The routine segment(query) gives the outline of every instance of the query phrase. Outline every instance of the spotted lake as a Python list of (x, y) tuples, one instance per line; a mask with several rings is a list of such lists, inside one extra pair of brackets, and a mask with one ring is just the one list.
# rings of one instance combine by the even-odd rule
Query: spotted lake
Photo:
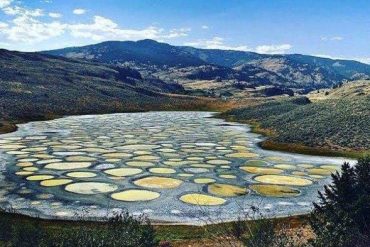
[(266, 216), (278, 216), (304, 213), (311, 210), (312, 203), (317, 197), (317, 191), (330, 181), (330, 173), (338, 169), (344, 159), (301, 155), (263, 150), (256, 145), (264, 137), (252, 133), (247, 125), (227, 122), (211, 117), (213, 113), (203, 112), (151, 112), (67, 117), (50, 121), (21, 124), (16, 132), (0, 136), (0, 206), (25, 214), (47, 218), (104, 217), (111, 213), (126, 210), (135, 215), (145, 214), (154, 221), (163, 221), (199, 224), (209, 220), (213, 221), (232, 220), (243, 212), (247, 213), (251, 206), (258, 206)]

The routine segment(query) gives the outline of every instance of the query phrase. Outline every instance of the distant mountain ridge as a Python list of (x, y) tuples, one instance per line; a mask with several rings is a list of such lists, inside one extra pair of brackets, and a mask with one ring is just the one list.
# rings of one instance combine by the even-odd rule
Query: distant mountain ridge
[(149, 64), (162, 66), (166, 65), (171, 66), (190, 66), (207, 64), (206, 62), (198, 58), (178, 47), (163, 43), (161, 43), (151, 40), (142, 40), (137, 42), (131, 41), (109, 41), (97, 44), (80, 47), (74, 47), (57, 50), (48, 51), (42, 52), (44, 53), (72, 58), (88, 59), (110, 64), (130, 62), (132, 61), (136, 63)]
[[(109, 41), (97, 44), (80, 47), (73, 47), (43, 52), (43, 53), (71, 58), (76, 58), (111, 64), (123, 64), (128, 63), (133, 66), (144, 70), (150, 67), (156, 71), (166, 71), (170, 68), (178, 69), (188, 67), (187, 78), (193, 80), (206, 78), (208, 80), (217, 79), (250, 81), (254, 84), (269, 85), (277, 85), (299, 89), (316, 89), (335, 86), (344, 80), (365, 79), (370, 79), (370, 66), (356, 61), (332, 59), (299, 54), (277, 55), (260, 54), (252, 52), (210, 49), (202, 49), (185, 46), (174, 46), (152, 40), (143, 40), (139, 41)], [(207, 75), (208, 66), (213, 66), (211, 73)]]

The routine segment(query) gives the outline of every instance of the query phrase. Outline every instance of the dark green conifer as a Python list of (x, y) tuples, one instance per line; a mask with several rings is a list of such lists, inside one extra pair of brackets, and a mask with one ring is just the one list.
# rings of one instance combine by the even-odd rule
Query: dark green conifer
[(324, 187), (324, 192), (319, 192), (319, 202), (314, 204), (315, 208), (311, 217), (311, 225), (316, 236), (313, 246), (331, 246), (335, 247), (342, 246), (346, 247), (353, 246), (370, 246), (370, 157), (365, 157), (360, 159), (356, 165), (352, 167), (347, 163), (342, 164), (341, 173), (337, 172), (332, 175), (332, 184)]

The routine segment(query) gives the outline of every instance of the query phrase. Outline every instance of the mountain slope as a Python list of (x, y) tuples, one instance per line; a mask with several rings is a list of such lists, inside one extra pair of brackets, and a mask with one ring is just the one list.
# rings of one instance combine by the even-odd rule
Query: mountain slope
[(116, 41), (110, 41), (88, 46), (67, 48), (58, 50), (46, 51), (44, 53), (72, 58), (79, 58), (97, 61), (100, 62), (112, 64), (129, 62), (133, 62), (138, 64), (142, 64), (164, 66), (192, 66), (206, 64), (203, 60), (195, 57), (178, 47), (172, 46), (168, 44), (158, 42), (151, 40), (142, 40), (137, 42), (129, 41), (122, 42)]
[[(43, 53), (74, 58), (81, 58), (111, 64), (129, 63), (142, 71), (161, 72), (180, 73), (177, 69), (171, 71), (167, 68), (187, 68), (188, 79), (197, 80), (213, 80), (217, 79), (246, 81), (251, 84), (259, 83), (263, 85), (270, 84), (302, 90), (309, 90), (332, 87), (345, 80), (360, 79), (370, 79), (370, 65), (348, 60), (337, 60), (296, 54), (288, 55), (269, 55), (250, 52), (223, 50), (201, 49), (182, 46), (175, 46), (150, 40), (135, 41), (113, 41), (81, 47), (68, 48), (51, 51), (47, 51)], [(213, 66), (208, 74), (205, 66)]]
[(333, 86), (343, 80), (364, 79), (370, 79), (370, 65), (364, 64), (356, 61), (325, 58), (299, 54), (279, 55), (269, 55), (250, 52), (221, 50), (199, 49), (188, 47), (183, 47), (183, 49), (208, 63), (233, 68), (239, 67), (247, 64), (253, 66), (257, 67), (276, 74), (285, 79), (287, 87), (292, 87), (301, 88), (302, 86), (314, 89)]
[(226, 67), (233, 68), (242, 65), (251, 61), (261, 59), (267, 57), (266, 55), (250, 52), (230, 50), (208, 49), (200, 49), (192, 47), (184, 46), (180, 48), (188, 52), (194, 56), (208, 63)]
[(150, 109), (179, 109), (181, 105), (185, 109), (191, 104), (198, 104), (196, 99), (187, 99), (181, 96), (174, 97), (160, 92), (173, 92), (182, 88), (175, 85), (169, 85), (160, 80), (144, 80), (137, 71), (129, 68), (95, 63), (36, 53), (28, 53), (0, 50), (0, 119), (14, 120), (37, 119), (55, 115), (97, 113), (105, 113), (121, 111), (134, 111)]
[(351, 79), (357, 79), (361, 78), (366, 79), (370, 79), (370, 65), (351, 60), (336, 59), (332, 59), (312, 56), (306, 55), (294, 54), (289, 55), (285, 55), (287, 58), (300, 63), (307, 64), (320, 67), (337, 73), (342, 76)]
[(331, 87), (348, 78), (330, 69), (319, 66), (314, 65), (310, 63), (302, 63), (290, 58), (286, 56), (271, 56), (271, 57), (255, 60), (254, 60), (246, 64), (257, 67), (276, 74), (286, 80), (285, 87), (300, 88), (305, 88), (314, 89)]

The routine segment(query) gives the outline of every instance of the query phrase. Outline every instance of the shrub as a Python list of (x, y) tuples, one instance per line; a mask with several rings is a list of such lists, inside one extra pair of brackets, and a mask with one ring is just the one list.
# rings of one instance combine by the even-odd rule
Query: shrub
[(127, 247), (149, 247), (158, 246), (158, 242), (155, 238), (155, 232), (149, 221), (143, 217), (139, 218), (135, 218), (126, 213), (110, 218), (107, 224), (92, 227), (87, 225), (82, 225), (76, 229), (71, 230), (67, 229), (56, 234), (49, 234), (44, 239), (42, 246), (68, 247), (71, 246), (92, 246), (101, 247), (105, 246), (120, 247), (118, 246)]
[(303, 223), (302, 225), (293, 227), (289, 221), (284, 221), (280, 219), (272, 218), (266, 218), (257, 207), (251, 206), (249, 211), (246, 213), (242, 212), (236, 221), (220, 225), (216, 225), (216, 227), (210, 227), (210, 234), (220, 245), (218, 246), (233, 246), (238, 247), (242, 246), (255, 247), (284, 247), (305, 246), (307, 239), (302, 236), (305, 225)]
[(25, 222), (22, 224), (12, 224), (11, 241), (11, 246), (18, 247), (31, 247), (40, 246), (40, 244), (43, 238), (44, 233), (40, 226), (35, 223)]
[(30, 219), (19, 222), (16, 216), (11, 220), (10, 214), (2, 214), (0, 217), (0, 223), (1, 239), (9, 245), (16, 247), (34, 247), (38, 246), (43, 247), (72, 247), (76, 246), (113, 247), (153, 247), (158, 246), (158, 241), (156, 238), (155, 231), (148, 220), (144, 217), (135, 218), (127, 213), (122, 213), (111, 218), (106, 222), (97, 223), (83, 221), (83, 219), (76, 223), (71, 223), (67, 225), (62, 224), (57, 227), (49, 227), (43, 224), (38, 220)]
[(11, 239), (11, 235), (12, 229), (11, 220), (9, 216), (7, 215), (0, 214), (0, 240), (6, 241), (7, 240)]

